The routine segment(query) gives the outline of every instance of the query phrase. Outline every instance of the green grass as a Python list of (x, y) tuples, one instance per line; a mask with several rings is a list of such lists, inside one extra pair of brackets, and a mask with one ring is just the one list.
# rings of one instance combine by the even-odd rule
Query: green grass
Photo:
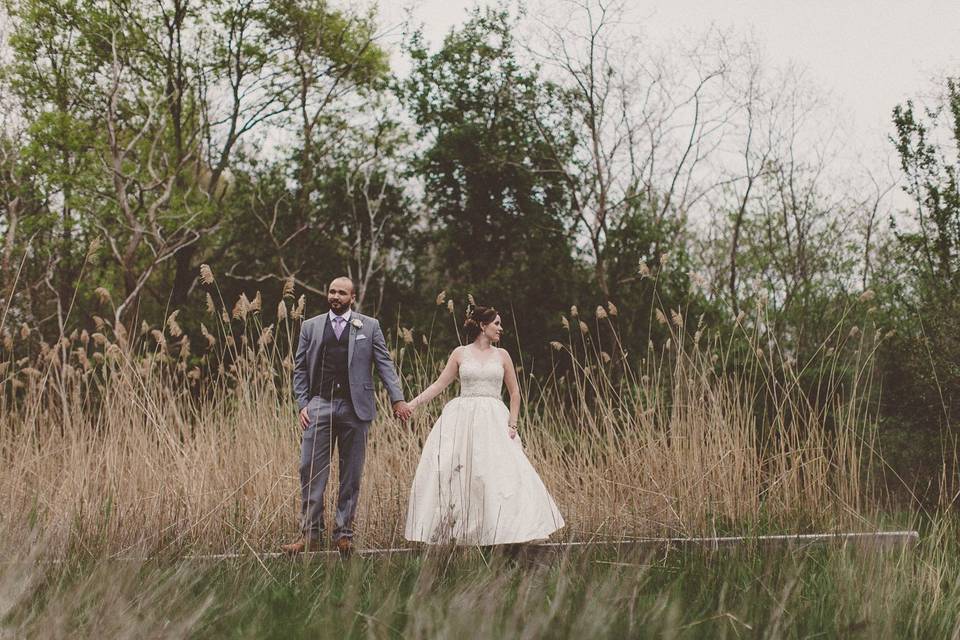
[(916, 549), (903, 551), (825, 547), (788, 550), (739, 549), (716, 552), (691, 551), (625, 556), (603, 548), (544, 559), (515, 558), (505, 553), (475, 550), (441, 551), (418, 556), (357, 557), (346, 563), (330, 558), (209, 561), (172, 559), (138, 562), (126, 560), (89, 560), (49, 564), (28, 559), (3, 565), (1, 583), (4, 616), (0, 636), (54, 637), (351, 638), (541, 638), (765, 638), (788, 637), (849, 638), (942, 638), (955, 636), (960, 605), (960, 566), (955, 526), (943, 524), (930, 530)]

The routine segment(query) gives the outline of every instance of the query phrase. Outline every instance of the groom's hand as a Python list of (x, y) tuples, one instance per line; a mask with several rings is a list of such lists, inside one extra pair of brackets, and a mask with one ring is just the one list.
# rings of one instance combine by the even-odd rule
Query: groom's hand
[(413, 410), (407, 402), (403, 401), (399, 401), (393, 404), (394, 412), (394, 416), (405, 422), (413, 415)]
[(301, 409), (299, 413), (299, 417), (300, 423), (302, 430), (306, 430), (309, 425), (309, 418), (308, 409), (305, 405), (305, 407)]

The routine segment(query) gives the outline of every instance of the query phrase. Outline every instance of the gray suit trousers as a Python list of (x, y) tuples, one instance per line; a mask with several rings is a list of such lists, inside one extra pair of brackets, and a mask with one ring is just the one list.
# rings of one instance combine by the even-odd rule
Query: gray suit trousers
[(324, 533), (324, 495), (328, 479), (333, 450), (337, 448), (339, 467), (339, 488), (333, 534), (334, 540), (353, 537), (352, 525), (357, 506), (369, 427), (371, 423), (358, 418), (349, 399), (334, 399), (329, 401), (315, 395), (307, 404), (310, 422), (302, 437), (300, 468), (302, 511), (301, 529), (304, 536), (319, 539)]

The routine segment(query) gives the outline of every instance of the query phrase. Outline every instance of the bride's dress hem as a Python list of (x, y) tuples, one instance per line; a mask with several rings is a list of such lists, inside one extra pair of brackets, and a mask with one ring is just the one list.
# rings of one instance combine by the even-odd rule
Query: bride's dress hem
[(520, 539), (504, 540), (499, 540), (492, 542), (473, 542), (464, 540), (452, 539), (433, 541), (426, 539), (405, 537), (406, 542), (425, 544), (431, 546), (481, 547), (549, 542), (550, 535), (561, 529), (561, 527), (545, 535), (538, 535), (534, 537)]

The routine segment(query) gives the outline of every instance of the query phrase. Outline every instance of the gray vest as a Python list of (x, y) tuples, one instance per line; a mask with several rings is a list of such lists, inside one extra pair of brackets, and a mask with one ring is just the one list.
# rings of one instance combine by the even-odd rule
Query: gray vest
[(314, 374), (314, 387), (311, 391), (312, 396), (319, 395), (327, 400), (335, 396), (346, 398), (350, 398), (350, 391), (348, 371), (348, 343), (350, 331), (348, 322), (346, 323), (338, 340), (333, 328), (333, 322), (327, 321), (325, 325)]

